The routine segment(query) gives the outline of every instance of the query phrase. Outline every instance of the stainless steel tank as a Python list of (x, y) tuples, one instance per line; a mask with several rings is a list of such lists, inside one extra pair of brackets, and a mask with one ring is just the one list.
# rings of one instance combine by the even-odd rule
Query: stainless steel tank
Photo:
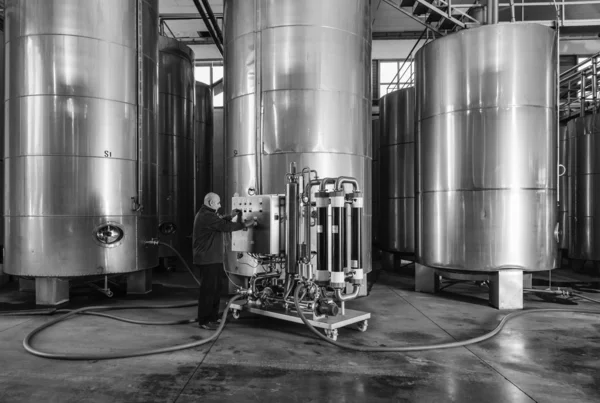
[[(213, 134), (213, 101), (212, 92), (210, 86), (200, 82), (196, 82), (195, 86), (196, 108), (194, 135), (195, 144), (196, 166), (195, 180), (196, 192), (196, 199), (195, 212), (202, 206), (205, 195), (212, 191), (212, 174), (213, 166), (212, 162), (213, 154), (212, 146)], [(224, 197), (221, 192), (220, 197)]]
[(557, 193), (556, 53), (554, 29), (531, 23), (512, 23), (485, 26), (461, 31), (434, 41), (421, 48), (416, 56), (417, 153), (417, 261), (424, 265), (438, 268), (471, 271), (495, 271), (511, 268), (532, 271), (553, 269), (557, 247), (554, 230), (557, 223)]
[[(194, 210), (194, 127), (194, 51), (174, 39), (160, 36), (159, 41), (159, 115), (158, 148), (159, 180), (158, 188), (159, 208), (159, 217), (158, 230), (160, 240), (169, 244), (181, 253), (191, 253), (191, 235), (193, 230)], [(175, 256), (170, 248), (160, 247), (160, 257)]]
[(380, 211), (382, 219), (380, 223), (380, 246), (383, 250), (395, 253), (412, 255), (415, 249), (414, 234), (415, 197), (414, 188), (414, 136), (415, 90), (411, 87), (390, 93), (381, 98), (379, 103), (380, 109), (381, 134), (380, 157), (381, 180), (380, 191), (381, 207)]
[(559, 192), (558, 215), (560, 235), (559, 248), (561, 250), (568, 250), (569, 245), (568, 202), (568, 143), (567, 124), (559, 124), (559, 131), (558, 155), (559, 171)]
[(211, 163), (212, 164), (211, 187), (212, 191), (224, 198), (225, 192), (225, 167), (226, 163), (225, 158), (225, 147), (224, 124), (224, 108), (213, 108), (212, 154)]
[(569, 159), (568, 177), (569, 199), (568, 207), (569, 223), (569, 245), (568, 254), (570, 259), (600, 261), (600, 158), (600, 113), (577, 118), (568, 122), (568, 137)]
[(372, 224), (373, 244), (379, 246), (380, 208), (380, 119), (372, 119), (372, 153), (371, 151), (372, 159)]
[[(157, 235), (157, 176), (156, 143), (158, 89), (157, 85), (158, 61), (158, 0), (144, 0), (141, 4), (140, 44), (137, 35), (138, 12), (136, 0), (7, 0), (6, 5), (6, 119), (5, 264), (6, 272), (14, 275), (44, 277), (66, 277), (131, 272), (157, 265), (157, 249), (144, 247), (143, 242)], [(138, 70), (143, 84), (138, 88)]]
[[(0, 220), (0, 248), (4, 250), (4, 193), (6, 190), (4, 175), (4, 144), (5, 140), (4, 121), (4, 108), (0, 108), (0, 189), (2, 189), (3, 194), (0, 198), (0, 213), (2, 217)], [(4, 100), (4, 88), (5, 84), (4, 75), (4, 32), (0, 30), (0, 99)], [(2, 284), (4, 252), (0, 257), (0, 285)]]
[(255, 192), (259, 194), (283, 193), (285, 185), (285, 175), (292, 161), (300, 168), (307, 166), (317, 170), (321, 177), (352, 176), (357, 178), (365, 193), (365, 222), (362, 245), (366, 271), (370, 271), (371, 253), (371, 108), (370, 90), (371, 36), (369, 0), (310, 0), (246, 1), (226, 0), (224, 4), (225, 54), (225, 119), (228, 199), (236, 193), (242, 196)]

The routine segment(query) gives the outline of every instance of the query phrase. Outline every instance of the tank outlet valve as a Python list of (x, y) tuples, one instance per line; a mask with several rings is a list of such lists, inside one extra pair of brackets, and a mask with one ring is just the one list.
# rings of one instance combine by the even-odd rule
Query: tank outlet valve
[(94, 234), (95, 238), (97, 242), (104, 246), (116, 246), (123, 239), (124, 235), (123, 229), (116, 225), (112, 224), (103, 224), (95, 229)]
[(327, 301), (318, 305), (317, 310), (320, 315), (331, 316), (337, 316), (339, 313), (339, 308), (337, 304), (335, 302), (331, 301)]
[(164, 222), (159, 225), (159, 230), (162, 234), (166, 235), (170, 235), (176, 233), (177, 229), (177, 227), (175, 223), (169, 222)]

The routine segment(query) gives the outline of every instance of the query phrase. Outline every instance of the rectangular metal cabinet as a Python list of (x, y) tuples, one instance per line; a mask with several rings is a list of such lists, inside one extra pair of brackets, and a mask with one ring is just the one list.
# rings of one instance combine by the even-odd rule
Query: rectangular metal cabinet
[(281, 235), (284, 234), (282, 216), (284, 215), (285, 199), (284, 195), (256, 195), (258, 196), (232, 197), (232, 208), (242, 210), (242, 219), (256, 219), (258, 224), (246, 230), (233, 232), (232, 237), (232, 251), (237, 252), (242, 252), (266, 254), (279, 254), (283, 252), (282, 240)]

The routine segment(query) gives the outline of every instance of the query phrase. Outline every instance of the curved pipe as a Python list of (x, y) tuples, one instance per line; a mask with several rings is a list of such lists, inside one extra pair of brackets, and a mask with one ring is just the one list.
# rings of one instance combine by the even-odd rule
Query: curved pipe
[(354, 291), (350, 294), (343, 295), (341, 289), (335, 289), (335, 297), (337, 300), (342, 302), (354, 299), (357, 297), (360, 291), (361, 286), (359, 283), (358, 285), (354, 285), (353, 290)]
[(321, 179), (320, 190), (321, 191), (325, 191), (326, 189), (326, 185), (329, 184), (334, 184), (334, 186), (336, 182), (336, 178), (332, 178), (329, 177)]
[(355, 178), (351, 177), (349, 177), (341, 176), (336, 179), (335, 186), (336, 189), (341, 189), (342, 185), (346, 183), (349, 183), (353, 185), (354, 190), (359, 192), (360, 190), (358, 182)]

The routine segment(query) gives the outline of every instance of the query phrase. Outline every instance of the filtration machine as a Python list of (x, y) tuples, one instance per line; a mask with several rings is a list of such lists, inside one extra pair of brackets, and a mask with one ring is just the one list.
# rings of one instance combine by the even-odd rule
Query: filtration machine
[(330, 339), (337, 340), (337, 329), (356, 323), (360, 331), (366, 331), (370, 313), (345, 309), (345, 302), (358, 296), (364, 276), (361, 237), (363, 214), (363, 195), (356, 179), (349, 177), (325, 178), (319, 179), (316, 171), (305, 168), (298, 174), (293, 162), (286, 176), (285, 194), (276, 194), (233, 197), (232, 202), (234, 209), (241, 210), (243, 219), (255, 219), (256, 226), (232, 233), (232, 251), (237, 253), (237, 261), (241, 264), (251, 261), (257, 269), (249, 280), (247, 288), (238, 290), (247, 300), (230, 305), (234, 318), (238, 318), (241, 310), (298, 323), (302, 323), (295, 306), (303, 310), (303, 314), (314, 327), (323, 329)]

